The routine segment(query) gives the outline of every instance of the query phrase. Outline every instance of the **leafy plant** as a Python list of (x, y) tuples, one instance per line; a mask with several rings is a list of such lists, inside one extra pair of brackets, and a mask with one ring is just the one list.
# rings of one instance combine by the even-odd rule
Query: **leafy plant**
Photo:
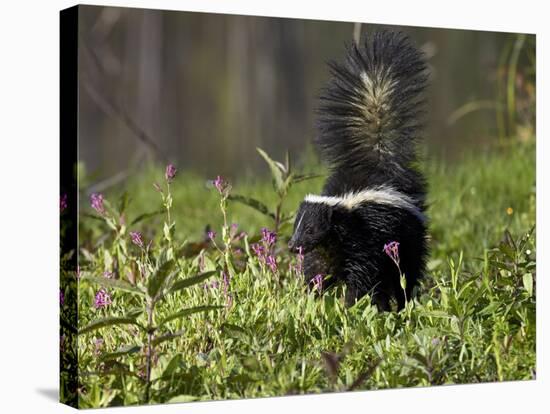
[(275, 206), (274, 210), (269, 209), (263, 202), (254, 198), (235, 194), (230, 195), (227, 199), (245, 204), (273, 220), (273, 226), (275, 233), (279, 233), (280, 227), (293, 219), (294, 213), (286, 214), (283, 213), (283, 205), (292, 186), (297, 183), (319, 177), (319, 175), (313, 174), (296, 174), (293, 170), (289, 152), (287, 151), (284, 164), (274, 160), (263, 150), (257, 147), (257, 151), (267, 164), (270, 170), (272, 181), (273, 190), (277, 194), (278, 200)]
[[(142, 183), (155, 181), (159, 169), (141, 172), (124, 186), (129, 195), (110, 205), (106, 197), (96, 197), (95, 209), (81, 221), (79, 269), (66, 267), (65, 276), (79, 292), (65, 290), (62, 309), (63, 359), (69, 364), (78, 359), (78, 381), (70, 382), (70, 368), (62, 372), (63, 394), (77, 393), (80, 407), (101, 407), (151, 403), (240, 398), (350, 390), (392, 388), (535, 378), (536, 313), (535, 210), (533, 146), (517, 143), (513, 151), (474, 156), (456, 165), (427, 165), (431, 189), (429, 203), (431, 255), (426, 276), (416, 295), (409, 295), (403, 312), (379, 312), (367, 295), (350, 308), (344, 307), (345, 286), (321, 295), (305, 288), (303, 280), (302, 258), (277, 247), (278, 239), (288, 237), (289, 227), (279, 224), (279, 231), (264, 227), (267, 215), (258, 215), (246, 204), (229, 202), (233, 189), (221, 177), (213, 181), (215, 191), (204, 191), (204, 180), (189, 173), (180, 174), (172, 184), (161, 186), (163, 210), (134, 224), (142, 211), (157, 211), (158, 194)], [(258, 195), (272, 214), (281, 200), (270, 181), (239, 182), (239, 192)], [(295, 210), (303, 196), (298, 186), (285, 194), (284, 207)], [(79, 337), (70, 344), (68, 335), (76, 326), (76, 310), (66, 303), (78, 300)], [(395, 258), (408, 253), (388, 243), (387, 252)], [(197, 243), (182, 240), (182, 228), (190, 239), (202, 237)], [(164, 228), (176, 222), (179, 226), (165, 235)], [(115, 190), (107, 198), (118, 199)], [(289, 214), (281, 207), (283, 220)], [(63, 259), (70, 264), (74, 254)], [(111, 216), (113, 227), (105, 222)]]
[[(151, 385), (154, 380), (151, 376), (155, 348), (165, 342), (171, 341), (185, 334), (185, 330), (173, 331), (168, 328), (170, 322), (187, 317), (193, 314), (219, 310), (222, 306), (215, 305), (202, 305), (185, 307), (161, 318), (157, 316), (157, 310), (170, 296), (203, 282), (216, 272), (211, 271), (184, 278), (178, 277), (182, 272), (177, 268), (178, 260), (175, 254), (173, 242), (173, 230), (176, 222), (171, 221), (170, 212), (172, 205), (172, 198), (169, 185), (176, 175), (175, 167), (168, 165), (165, 176), (167, 185), (166, 194), (157, 184), (155, 188), (161, 193), (168, 220), (164, 224), (164, 240), (166, 244), (157, 251), (152, 251), (149, 245), (145, 246), (140, 232), (130, 232), (131, 242), (139, 248), (140, 257), (134, 261), (139, 271), (140, 277), (129, 281), (109, 277), (109, 273), (99, 277), (88, 271), (83, 274), (81, 280), (101, 287), (95, 298), (95, 307), (99, 309), (104, 308), (111, 304), (111, 296), (105, 288), (132, 296), (131, 302), (135, 305), (122, 315), (109, 315), (93, 320), (79, 330), (79, 335), (90, 334), (100, 329), (127, 326), (134, 326), (141, 335), (140, 342), (122, 346), (111, 352), (101, 353), (98, 357), (98, 364), (112, 366), (116, 361), (116, 370), (107, 369), (100, 370), (99, 374), (110, 375), (114, 373), (135, 376), (143, 381), (143, 402), (149, 402)], [(122, 241), (126, 229), (121, 219), (118, 224), (110, 207), (101, 194), (94, 194), (91, 199), (93, 208), (101, 215), (107, 224), (115, 233), (114, 247), (124, 259), (119, 262), (133, 260)], [(144, 374), (139, 375), (128, 365), (119, 362), (121, 358), (144, 351), (145, 358)], [(121, 206), (127, 206), (126, 201)], [(117, 215), (122, 218), (122, 212)]]

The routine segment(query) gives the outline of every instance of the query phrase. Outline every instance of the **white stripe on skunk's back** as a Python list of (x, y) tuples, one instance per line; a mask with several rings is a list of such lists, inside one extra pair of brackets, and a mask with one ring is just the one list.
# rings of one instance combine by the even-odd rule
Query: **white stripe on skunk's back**
[(331, 206), (340, 206), (345, 208), (351, 210), (365, 203), (372, 203), (388, 205), (409, 210), (420, 217), (423, 221), (425, 219), (424, 215), (414, 203), (413, 199), (407, 195), (396, 190), (390, 187), (381, 186), (363, 190), (358, 192), (347, 193), (342, 196), (326, 196), (310, 194), (306, 196), (304, 201), (312, 203), (319, 203)]

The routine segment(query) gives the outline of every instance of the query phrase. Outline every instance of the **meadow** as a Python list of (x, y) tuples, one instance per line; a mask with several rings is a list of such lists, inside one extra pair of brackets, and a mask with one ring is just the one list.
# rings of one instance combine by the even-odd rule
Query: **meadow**
[[(150, 165), (124, 183), (100, 194), (80, 195), (79, 269), (63, 271), (62, 278), (70, 281), (60, 293), (62, 319), (70, 300), (78, 301), (78, 340), (61, 339), (66, 364), (78, 357), (78, 384), (75, 396), (68, 377), (62, 374), (61, 399), (77, 399), (80, 408), (238, 398), (532, 379), (536, 377), (535, 143), (531, 140), (471, 153), (453, 164), (430, 159), (422, 165), (428, 178), (430, 254), (426, 276), (416, 294), (401, 312), (379, 312), (367, 295), (349, 309), (344, 306), (342, 285), (320, 296), (315, 289), (304, 285), (300, 255), (291, 254), (286, 246), (292, 230), (293, 214), (305, 194), (319, 192), (324, 180), (321, 167), (309, 159), (296, 168), (288, 161), (275, 162), (263, 152), (267, 177), (246, 177), (231, 183), (219, 176), (208, 180), (186, 171)], [(90, 184), (82, 169), (80, 187)]]

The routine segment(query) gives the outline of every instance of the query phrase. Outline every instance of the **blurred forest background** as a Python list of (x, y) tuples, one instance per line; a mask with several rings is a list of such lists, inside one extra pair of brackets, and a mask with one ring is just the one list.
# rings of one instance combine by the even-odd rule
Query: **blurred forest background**
[[(123, 181), (147, 161), (172, 162), (181, 170), (192, 170), (206, 177), (222, 174), (234, 180), (241, 176), (268, 172), (254, 148), (261, 147), (276, 159), (282, 159), (287, 149), (297, 159), (310, 147), (315, 133), (315, 111), (318, 95), (328, 78), (327, 60), (341, 60), (359, 25), (352, 23), (108, 7), (79, 6), (79, 152), (88, 176), (107, 185)], [(426, 120), (426, 153), (430, 157), (458, 160), (467, 152), (506, 143), (507, 139), (533, 139), (535, 121), (535, 35), (361, 24), (361, 34), (381, 28), (405, 31), (426, 52), (431, 73)]]

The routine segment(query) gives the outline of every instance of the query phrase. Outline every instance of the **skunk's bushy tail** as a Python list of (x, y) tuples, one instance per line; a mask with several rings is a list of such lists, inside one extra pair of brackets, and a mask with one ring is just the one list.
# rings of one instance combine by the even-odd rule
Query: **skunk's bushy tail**
[(416, 160), (416, 144), (421, 124), (419, 118), (423, 102), (422, 93), (425, 87), (427, 79), (426, 67), (422, 53), (414, 46), (405, 34), (382, 31), (365, 38), (363, 46), (359, 48), (354, 43), (347, 49), (347, 58), (343, 64), (329, 62), (332, 78), (320, 97), (321, 103), (319, 110), (319, 135), (316, 140), (322, 156), (333, 171), (366, 173), (369, 168), (406, 168)]

